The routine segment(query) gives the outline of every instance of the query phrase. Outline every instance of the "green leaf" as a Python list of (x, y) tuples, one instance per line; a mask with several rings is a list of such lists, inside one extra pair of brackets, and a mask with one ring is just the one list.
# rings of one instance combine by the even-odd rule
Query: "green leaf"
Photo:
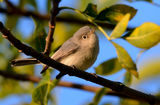
[(112, 32), (110, 36), (112, 40), (113, 39), (118, 38), (124, 33), (127, 28), (130, 16), (129, 12), (128, 14), (126, 14), (123, 18), (116, 26)]
[(87, 7), (83, 13), (84, 13), (92, 17), (96, 17), (97, 15), (97, 5), (90, 3), (89, 3)]
[(36, 27), (34, 33), (31, 37), (31, 38), (28, 39), (29, 43), (31, 43), (31, 44), (37, 51), (42, 52), (43, 52), (43, 51), (45, 47), (46, 40), (45, 39), (47, 35), (47, 34), (44, 28), (45, 28), (44, 25), (45, 25), (43, 21), (38, 20), (34, 19), (34, 20)]
[(117, 58), (113, 58), (109, 60), (104, 62), (97, 67), (95, 68), (96, 74), (103, 75), (110, 75), (116, 72), (117, 72), (122, 69), (122, 67)]
[(135, 29), (130, 35), (130, 36), (125, 38), (129, 43), (137, 47), (147, 49), (152, 47), (158, 43), (160, 42), (160, 26), (157, 25), (153, 23), (147, 22), (143, 24)]
[(138, 74), (137, 69), (135, 64), (126, 50), (121, 46), (113, 42), (112, 43), (116, 49), (117, 54), (119, 62), (120, 62), (121, 66), (127, 70), (136, 77), (138, 78)]
[(49, 82), (42, 84), (37, 87), (34, 91), (32, 97), (33, 97), (33, 101), (36, 103), (43, 105), (47, 105), (48, 101), (48, 95), (50, 91), (51, 85), (50, 87), (51, 83)]
[(130, 86), (132, 81), (132, 77), (131, 73), (127, 71), (125, 74), (124, 79), (124, 83), (125, 85)]
[(50, 75), (49, 71), (46, 71), (43, 78), (38, 85), (34, 90), (32, 94), (32, 96), (33, 102), (31, 103), (36, 103), (40, 105), (47, 105), (50, 91), (51, 91), (52, 85), (51, 81), (50, 80)]
[(95, 95), (93, 99), (93, 103), (92, 101), (91, 105), (98, 105), (98, 104), (103, 96), (106, 94), (107, 90), (106, 88), (103, 88), (99, 90)]
[(130, 13), (131, 17), (130, 19), (132, 19), (135, 15), (137, 11), (137, 10), (132, 7), (122, 4), (116, 4), (118, 5), (114, 5), (101, 11), (97, 17), (96, 18), (97, 20), (106, 21), (107, 21), (114, 24), (118, 23), (127, 13)]
[(14, 16), (16, 15), (12, 16), (8, 15), (6, 19), (6, 24), (5, 22), (7, 28), (8, 27), (10, 29), (11, 29), (15, 28), (18, 22), (19, 16)]

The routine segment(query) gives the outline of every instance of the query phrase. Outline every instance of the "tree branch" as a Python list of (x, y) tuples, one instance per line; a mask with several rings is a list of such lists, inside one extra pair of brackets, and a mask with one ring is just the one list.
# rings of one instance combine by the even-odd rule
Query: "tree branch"
[(2, 36), (10, 41), (10, 43), (16, 47), (18, 49), (27, 55), (31, 56), (35, 58), (41, 62), (60, 71), (61, 72), (63, 72), (71, 76), (75, 76), (86, 80), (100, 85), (106, 87), (110, 88), (115, 91), (119, 93), (122, 93), (126, 95), (127, 96), (131, 96), (135, 98), (138, 98), (145, 101), (146, 102), (150, 103), (152, 105), (156, 104), (160, 104), (160, 99), (152, 95), (146, 94), (137, 90), (135, 90), (124, 85), (124, 84), (105, 79), (99, 76), (96, 76), (81, 70), (78, 70), (69, 66), (67, 66), (58, 62), (57, 62), (49, 57), (40, 53), (39, 53), (33, 49), (34, 48), (28, 46), (24, 44), (19, 40), (15, 38), (9, 30), (4, 27), (2, 22), (0, 22), (0, 31), (3, 35)]
[(52, 0), (52, 5), (53, 3), (52, 7), (53, 6), (51, 11), (51, 15), (49, 25), (49, 29), (48, 36), (46, 38), (46, 43), (45, 47), (44, 54), (49, 55), (51, 47), (51, 45), (53, 41), (53, 36), (55, 28), (56, 22), (56, 17), (59, 12), (59, 10), (58, 6), (61, 0)]
[[(43, 15), (37, 12), (26, 10), (19, 9), (19, 8), (14, 6), (14, 8), (18, 8), (17, 9), (13, 9), (9, 7), (6, 9), (0, 7), (0, 12), (3, 13), (10, 15), (15, 15), (24, 16), (28, 17), (31, 16), (38, 19), (44, 20), (48, 20), (50, 19), (50, 15), (49, 14)], [(73, 17), (75, 16), (62, 17), (64, 16), (57, 16), (56, 19), (57, 22), (66, 22), (74, 24), (82, 25), (86, 24), (91, 25), (94, 25), (89, 22), (89, 21), (76, 18)], [(108, 22), (95, 22), (98, 24), (103, 27), (107, 28), (108, 29), (112, 29), (116, 26), (115, 25), (107, 23)], [(128, 27), (127, 30), (132, 30), (135, 28), (133, 27)]]
[[(4, 71), (5, 70), (0, 70), (0, 75), (6, 78), (17, 80), (23, 81), (34, 82), (32, 83), (37, 83), (42, 79), (39, 77), (33, 76), (25, 74), (20, 74), (12, 72)], [(70, 82), (62, 81), (61, 80), (58, 84), (58, 86), (72, 88), (76, 89), (83, 90), (91, 92), (95, 92), (95, 93), (97, 92), (102, 88), (93, 86), (79, 84)], [(116, 92), (111, 90), (110, 90), (108, 91), (107, 91), (106, 95), (118, 96), (119, 97), (132, 99), (140, 101), (144, 101), (145, 100), (141, 100), (141, 99), (126, 95), (123, 93)]]

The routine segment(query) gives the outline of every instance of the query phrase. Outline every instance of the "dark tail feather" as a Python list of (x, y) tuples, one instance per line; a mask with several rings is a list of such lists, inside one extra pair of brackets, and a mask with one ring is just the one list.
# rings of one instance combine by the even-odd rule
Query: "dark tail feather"
[(12, 61), (11, 60), (11, 65), (14, 66), (21, 66), (28, 65), (41, 63), (39, 61), (33, 58), (28, 58), (26, 59), (16, 59)]

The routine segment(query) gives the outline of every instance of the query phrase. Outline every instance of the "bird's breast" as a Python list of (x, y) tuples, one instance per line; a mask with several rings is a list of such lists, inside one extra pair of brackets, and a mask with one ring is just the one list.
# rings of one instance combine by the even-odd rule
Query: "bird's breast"
[(97, 48), (91, 49), (86, 49), (84, 48), (83, 50), (83, 48), (79, 50), (73, 54), (70, 55), (62, 59), (60, 62), (66, 65), (71, 66), (75, 66), (77, 69), (84, 70), (88, 69), (95, 61), (97, 57), (98, 53), (98, 49)]

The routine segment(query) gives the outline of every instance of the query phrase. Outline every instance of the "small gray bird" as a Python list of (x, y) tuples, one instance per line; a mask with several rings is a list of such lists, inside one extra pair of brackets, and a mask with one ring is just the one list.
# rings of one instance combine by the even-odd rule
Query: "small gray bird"
[[(81, 28), (76, 32), (75, 32), (73, 36), (65, 42), (64, 43), (51, 57), (53, 59), (59, 62), (69, 66), (73, 66), (77, 68), (77, 69), (84, 70), (88, 69), (95, 61), (97, 57), (99, 50), (99, 43), (98, 38), (95, 33), (95, 29), (91, 29), (89, 26), (85, 26)], [(31, 59), (27, 59), (15, 60), (11, 62), (13, 66), (19, 66), (31, 64), (35, 64), (40, 63), (40, 62), (33, 58)], [(45, 71), (48, 67), (49, 66), (45, 66), (42, 71), (41, 73)], [(60, 75), (64, 75), (62, 72)]]

